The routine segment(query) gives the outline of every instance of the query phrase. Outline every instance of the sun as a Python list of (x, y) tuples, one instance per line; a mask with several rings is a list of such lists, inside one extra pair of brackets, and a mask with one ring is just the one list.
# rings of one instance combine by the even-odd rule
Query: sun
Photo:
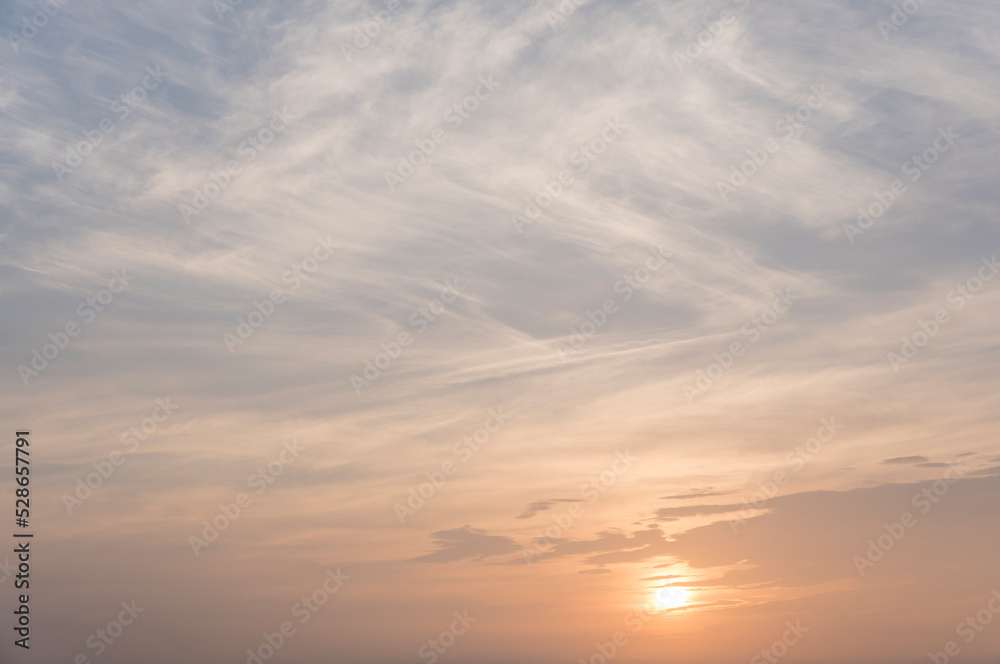
[(688, 595), (688, 589), (681, 587), (664, 587), (656, 590), (654, 594), (654, 602), (658, 608), (665, 609), (677, 608), (683, 606), (687, 603)]

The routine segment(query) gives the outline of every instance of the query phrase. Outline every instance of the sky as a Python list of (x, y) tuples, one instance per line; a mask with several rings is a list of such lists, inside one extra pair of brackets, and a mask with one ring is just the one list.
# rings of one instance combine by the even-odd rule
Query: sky
[[(995, 662), (1000, 640), (1000, 445), (996, 442), (1000, 124), (1000, 7), (987, 0), (658, 1), (648, 0), (151, 1), (17, 0), (0, 4), (0, 346), (4, 448), (12, 455), (17, 431), (31, 430), (31, 650), (14, 645), (16, 540), (0, 549), (1, 660), (15, 662), (472, 664), (801, 662), (808, 663)], [(4, 479), (3, 500), (13, 505), (15, 482)]]

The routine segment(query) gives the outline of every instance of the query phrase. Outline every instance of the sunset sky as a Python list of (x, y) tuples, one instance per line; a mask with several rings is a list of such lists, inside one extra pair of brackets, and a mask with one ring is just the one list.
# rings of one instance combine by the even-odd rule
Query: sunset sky
[[(14, 550), (7, 532), (0, 556), (0, 662), (93, 664), (292, 664), (817, 663), (995, 664), (1000, 643), (1000, 453), (997, 436), (1000, 300), (1000, 6), (990, 0), (710, 0), (376, 0), (14, 1), (0, 5), (0, 353), (3, 368), (4, 510), (12, 507), (14, 431), (32, 431), (32, 649), (13, 646)], [(123, 603), (143, 610), (123, 628)]]

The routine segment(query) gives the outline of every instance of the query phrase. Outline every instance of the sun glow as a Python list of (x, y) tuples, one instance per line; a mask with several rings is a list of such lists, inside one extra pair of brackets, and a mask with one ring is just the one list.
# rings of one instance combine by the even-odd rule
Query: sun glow
[(654, 594), (654, 601), (657, 607), (663, 609), (677, 608), (686, 604), (688, 597), (688, 589), (680, 587), (664, 587), (656, 590)]

